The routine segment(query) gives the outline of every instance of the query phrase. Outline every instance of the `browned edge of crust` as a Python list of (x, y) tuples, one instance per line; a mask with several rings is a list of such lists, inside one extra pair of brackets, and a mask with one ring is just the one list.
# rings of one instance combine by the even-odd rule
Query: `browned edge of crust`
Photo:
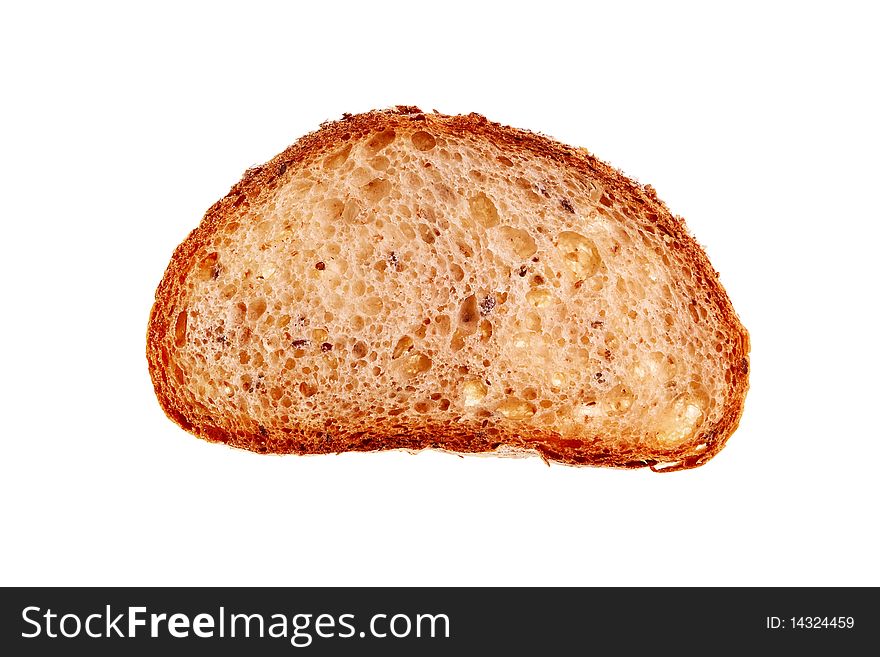
[[(705, 253), (688, 232), (682, 218), (673, 216), (650, 185), (641, 186), (583, 149), (568, 146), (542, 135), (497, 124), (476, 113), (455, 116), (423, 112), (414, 106), (398, 106), (392, 109), (355, 115), (345, 114), (341, 120), (324, 123), (318, 131), (308, 134), (263, 165), (248, 170), (228, 194), (209, 209), (198, 227), (177, 247), (156, 291), (147, 330), (147, 360), (156, 395), (166, 415), (184, 429), (202, 438), (262, 453), (308, 454), (399, 449), (419, 450), (432, 447), (460, 453), (480, 453), (506, 446), (537, 454), (545, 460), (572, 465), (597, 465), (624, 468), (649, 467), (656, 472), (668, 472), (697, 467), (718, 453), (738, 426), (743, 410), (749, 375), (749, 338)], [(707, 290), (729, 332), (739, 338), (731, 361), (735, 376), (731, 383), (721, 418), (713, 426), (703, 430), (698, 438), (708, 447), (697, 455), (688, 455), (692, 442), (665, 455), (662, 461), (612, 451), (577, 456), (548, 445), (546, 438), (559, 445), (558, 436), (534, 429), (500, 438), (478, 431), (440, 426), (399, 426), (381, 434), (364, 432), (348, 433), (329, 426), (323, 430), (298, 430), (282, 437), (268, 436), (265, 431), (233, 436), (213, 426), (194, 426), (173, 391), (168, 355), (161, 342), (172, 325), (175, 303), (201, 247), (206, 246), (227, 215), (242, 211), (278, 186), (288, 170), (305, 160), (335, 148), (342, 143), (410, 122), (420, 122), (425, 128), (453, 135), (482, 137), (503, 150), (524, 151), (574, 169), (601, 182), (609, 200), (653, 221), (654, 229), (673, 238), (670, 247), (682, 250), (699, 283)]]

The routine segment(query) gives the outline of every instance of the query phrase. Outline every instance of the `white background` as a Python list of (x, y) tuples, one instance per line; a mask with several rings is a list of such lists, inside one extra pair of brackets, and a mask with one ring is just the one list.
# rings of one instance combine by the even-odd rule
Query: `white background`
[[(878, 176), (877, 17), (869, 3), (668, 4), (542, 2), (523, 4), (398, 2), (241, 4), (5, 3), (0, 16), (2, 216), (2, 451), (0, 455), (0, 584), (217, 585), (460, 584), (649, 585), (880, 585), (877, 527), (878, 398), (877, 299)], [(198, 441), (167, 420), (154, 398), (144, 355), (146, 325), (154, 291), (174, 248), (248, 167), (263, 162), (328, 118), (397, 104), (412, 104), (449, 113), (476, 111), (502, 123), (539, 131), (590, 150), (655, 189), (705, 247), (753, 340), (751, 388), (740, 428), (720, 455), (700, 469), (674, 474), (547, 466), (539, 459), (461, 458), (441, 453), (266, 457)]]

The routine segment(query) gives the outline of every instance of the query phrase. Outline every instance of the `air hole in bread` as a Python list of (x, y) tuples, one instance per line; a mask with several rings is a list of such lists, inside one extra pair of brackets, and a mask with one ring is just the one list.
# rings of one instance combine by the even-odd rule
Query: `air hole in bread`
[(462, 402), (465, 407), (471, 407), (479, 405), (487, 395), (488, 388), (480, 379), (472, 379), (462, 383)]
[(260, 318), (266, 310), (267, 306), (265, 299), (259, 298), (261, 299), (256, 299), (249, 304), (247, 308), (247, 319), (250, 321), (254, 321)]
[(514, 397), (510, 397), (498, 405), (495, 410), (506, 419), (513, 420), (526, 420), (532, 417), (536, 411), (535, 405), (524, 400)]
[(408, 356), (405, 360), (405, 365), (404, 370), (407, 375), (413, 377), (428, 371), (432, 366), (432, 360), (425, 354), (416, 352)]
[[(425, 131), (416, 131), (411, 137), (412, 144), (418, 151), (428, 151), (432, 149), (436, 146), (436, 140), (433, 135)], [(448, 156), (448, 151), (446, 153)]]
[(183, 347), (186, 342), (187, 318), (187, 311), (181, 311), (177, 316), (175, 323), (174, 335), (175, 337), (175, 345), (178, 347)]
[(220, 272), (219, 257), (219, 253), (213, 252), (203, 258), (199, 263), (196, 269), (195, 275), (195, 279), (203, 282), (218, 278)]
[(373, 135), (366, 143), (366, 152), (374, 154), (383, 149), (394, 141), (396, 134), (393, 129), (387, 129)]
[(464, 335), (470, 335), (476, 332), (479, 319), (479, 312), (475, 295), (469, 295), (462, 303), (459, 309), (458, 318), (458, 323), (459, 331)]
[(375, 178), (364, 185), (362, 188), (363, 197), (371, 204), (376, 204), (389, 194), (391, 190), (391, 184), (388, 180), (381, 178)]
[(422, 240), (428, 244), (433, 244), (435, 241), (435, 234), (433, 228), (427, 224), (421, 222), (418, 226), (419, 235)]
[(527, 302), (532, 306), (536, 308), (543, 308), (550, 305), (554, 302), (554, 297), (552, 293), (545, 289), (539, 289), (531, 289), (526, 295)]
[(598, 270), (601, 260), (596, 247), (592, 240), (579, 233), (572, 231), (562, 231), (557, 237), (557, 247), (561, 253), (563, 262), (571, 273), (579, 280), (590, 277)]
[(330, 170), (338, 168), (347, 160), (352, 148), (351, 144), (349, 144), (344, 147), (333, 154), (325, 158), (324, 163), (324, 168)]
[(497, 226), (500, 222), (498, 211), (492, 199), (488, 197), (485, 193), (481, 192), (471, 197), (468, 202), (471, 218), (480, 226), (487, 228), (491, 228)]
[(505, 225), (498, 227), (497, 231), (499, 236), (501, 247), (508, 255), (513, 260), (524, 260), (529, 258), (535, 254), (537, 250), (537, 246), (535, 241), (531, 234), (526, 230)]

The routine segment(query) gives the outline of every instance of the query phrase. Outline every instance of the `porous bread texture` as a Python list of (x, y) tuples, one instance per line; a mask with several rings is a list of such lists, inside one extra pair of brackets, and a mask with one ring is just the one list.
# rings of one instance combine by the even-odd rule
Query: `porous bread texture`
[(588, 155), (536, 135), (498, 126), (476, 116), (451, 117), (402, 108), (352, 117), (324, 127), (244, 179), (174, 254), (151, 317), (148, 356), (158, 395), (169, 416), (199, 436), (262, 452), (311, 453), (363, 449), (435, 447), (463, 452), (526, 450), (561, 462), (678, 469), (700, 464), (719, 450), (738, 422), (746, 390), (748, 339), (702, 250), (654, 195)]

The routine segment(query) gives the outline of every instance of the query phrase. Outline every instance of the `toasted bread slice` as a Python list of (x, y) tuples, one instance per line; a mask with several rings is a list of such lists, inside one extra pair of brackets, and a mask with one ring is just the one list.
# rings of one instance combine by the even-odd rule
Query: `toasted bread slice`
[(450, 116), (401, 107), (343, 118), (303, 138), (263, 166), (249, 170), (227, 196), (210, 208), (198, 228), (177, 248), (159, 286), (149, 321), (147, 355), (155, 391), (165, 412), (184, 429), (204, 439), (264, 453), (328, 453), (358, 450), (437, 448), (462, 453), (532, 453), (562, 463), (673, 470), (701, 465), (721, 449), (741, 418), (747, 386), (749, 339), (704, 252), (655, 194), (587, 153), (532, 133), (495, 124), (478, 115)]

